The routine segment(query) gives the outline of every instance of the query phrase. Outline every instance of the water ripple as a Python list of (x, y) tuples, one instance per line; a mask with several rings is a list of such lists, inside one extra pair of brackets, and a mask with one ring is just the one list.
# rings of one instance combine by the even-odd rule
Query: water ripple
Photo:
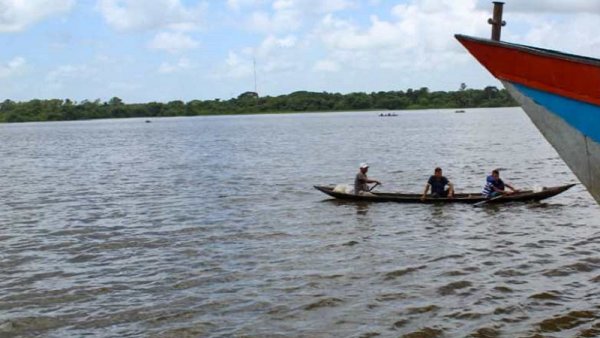
[[(545, 202), (476, 208), (462, 205), (374, 204), (333, 201), (312, 188), (313, 184), (351, 184), (357, 163), (370, 161), (370, 175), (384, 182), (385, 191), (421, 191), (433, 167), (441, 165), (460, 191), (479, 192), (482, 180), (491, 168), (506, 167), (501, 176), (520, 188), (576, 182), (574, 176), (519, 109), (482, 109), (458, 115), (448, 111), (407, 111), (392, 119), (379, 119), (374, 112), (156, 119), (151, 125), (137, 119), (0, 125), (0, 150), (5, 155), (0, 163), (0, 270), (0, 337), (81, 337), (592, 337), (600, 335), (599, 307), (594, 305), (600, 295), (598, 207), (580, 185)], [(500, 117), (505, 128), (496, 128)]]

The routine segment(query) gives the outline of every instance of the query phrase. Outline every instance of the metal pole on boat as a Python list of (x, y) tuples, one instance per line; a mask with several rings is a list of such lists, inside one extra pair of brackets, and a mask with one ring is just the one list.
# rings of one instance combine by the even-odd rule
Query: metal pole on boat
[(493, 13), (493, 18), (488, 19), (488, 23), (492, 25), (491, 39), (495, 41), (500, 41), (501, 31), (501, 27), (506, 25), (506, 22), (502, 20), (502, 15), (504, 2), (494, 1), (493, 4), (494, 4)]

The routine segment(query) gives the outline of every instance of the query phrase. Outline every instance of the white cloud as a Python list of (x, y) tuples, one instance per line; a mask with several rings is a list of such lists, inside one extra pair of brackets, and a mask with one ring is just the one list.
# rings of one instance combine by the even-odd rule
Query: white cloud
[(219, 69), (215, 76), (216, 77), (232, 78), (237, 79), (252, 76), (253, 72), (253, 59), (243, 58), (239, 56), (236, 52), (230, 51), (225, 61), (225, 65)]
[(406, 44), (408, 40), (406, 39), (410, 33), (411, 26), (382, 21), (375, 17), (371, 17), (371, 27), (366, 30), (362, 31), (360, 27), (353, 26), (351, 23), (336, 19), (331, 16), (327, 16), (323, 21), (322, 32), (322, 38), (326, 45), (333, 49), (352, 50), (371, 49), (402, 45), (405, 47), (411, 47)]
[(330, 60), (320, 60), (314, 65), (313, 70), (314, 70), (318, 72), (322, 71), (323, 72), (337, 72), (341, 69), (338, 63)]
[(268, 0), (227, 0), (227, 6), (232, 9), (236, 11), (239, 11), (245, 8), (250, 7), (255, 7), (263, 4)]
[[(593, 13), (600, 14), (600, 2), (596, 0), (538, 0), (534, 1), (528, 0), (514, 0), (504, 4), (504, 9), (507, 13), (518, 12), (534, 13), (538, 15), (542, 13), (555, 13), (559, 14), (576, 13)], [(492, 5), (490, 1), (484, 0), (478, 0), (478, 8), (489, 10), (491, 14)]]
[(297, 38), (293, 35), (288, 35), (283, 38), (278, 38), (274, 36), (270, 35), (265, 38), (258, 47), (256, 51), (256, 55), (262, 58), (266, 58), (270, 57), (275, 54), (281, 54), (285, 52), (285, 49), (289, 49), (294, 47), (297, 43)]
[(298, 30), (302, 25), (302, 19), (296, 15), (297, 13), (287, 11), (277, 12), (271, 15), (270, 13), (263, 11), (256, 11), (251, 14), (246, 26), (250, 30), (270, 34), (286, 32)]
[[(561, 16), (558, 18), (551, 16), (528, 15), (524, 14), (516, 15), (511, 16), (507, 26), (503, 30), (503, 39), (508, 41), (515, 42), (573, 53), (596, 57), (600, 57), (600, 35), (597, 34), (597, 24), (600, 20), (600, 14), (589, 14), (574, 14)], [(528, 27), (522, 33), (510, 28), (514, 26), (523, 26)]]
[(261, 72), (264, 72), (270, 74), (281, 73), (279, 74), (290, 73), (296, 73), (302, 71), (302, 63), (295, 60), (291, 60), (286, 58), (274, 58), (266, 61), (260, 68)]
[(75, 0), (0, 0), (0, 32), (16, 32), (21, 31), (31, 25), (48, 17), (69, 12), (75, 3)]
[(350, 21), (338, 19), (331, 15), (325, 17), (315, 31), (314, 35), (319, 37), (329, 53), (328, 60), (348, 69), (366, 69), (370, 68), (393, 69), (400, 71), (414, 71), (440, 69), (445, 69), (457, 63), (465, 61), (464, 52), (452, 35), (458, 32), (479, 35), (488, 29), (486, 22), (489, 13), (476, 10), (476, 0), (413, 0), (393, 7), (390, 19), (384, 20), (372, 15), (370, 24), (364, 28)]
[[(368, 24), (356, 21), (353, 16), (343, 16), (347, 19), (340, 19), (334, 14), (324, 14), (328, 11), (337, 11), (351, 8), (352, 2), (319, 3), (308, 1), (305, 8), (302, 2), (281, 0), (274, 2), (275, 14), (254, 12), (255, 22), (262, 22), (267, 33), (273, 18), (287, 11), (295, 15), (299, 13), (322, 13), (321, 18), (308, 33), (302, 29), (290, 35), (271, 33), (255, 48), (242, 54), (231, 53), (224, 68), (229, 76), (251, 77), (252, 56), (256, 56), (259, 78), (274, 79), (284, 76), (293, 79), (310, 78), (307, 73), (331, 74), (329, 81), (341, 83), (360, 74), (369, 73), (406, 78), (419, 74), (451, 70), (454, 66), (472, 61), (452, 35), (458, 32), (478, 35), (489, 30), (487, 23), (489, 12), (476, 10), (476, 0), (412, 0), (405, 4), (395, 6), (385, 18), (372, 15)], [(293, 20), (285, 20), (289, 28), (293, 26)], [(425, 80), (420, 79), (415, 85), (422, 85)], [(441, 21), (443, 25), (433, 24)]]
[(4, 65), (0, 64), (0, 78), (8, 78), (23, 71), (26, 65), (26, 60), (22, 57), (15, 57), (6, 64)]
[(296, 31), (305, 26), (310, 26), (312, 22), (316, 21), (324, 15), (356, 7), (355, 1), (343, 0), (331, 0), (327, 1), (315, 0), (275, 0), (272, 4), (271, 12), (261, 11), (255, 11), (251, 14), (246, 26), (251, 30), (261, 32), (268, 34), (278, 34), (287, 32)]
[(267, 74), (284, 73), (292, 71), (300, 71), (301, 65), (307, 62), (300, 56), (303, 46), (299, 46), (298, 39), (295, 35), (288, 35), (284, 37), (278, 37), (269, 35), (255, 48), (244, 48), (239, 52), (230, 51), (227, 57), (217, 71), (222, 75), (216, 77), (240, 79), (252, 77), (254, 70), (254, 62), (256, 62), (256, 69), (257, 73)]
[[(600, 20), (600, 1), (594, 0), (572, 0), (568, 1), (556, 0), (540, 0), (534, 1), (514, 0), (504, 4), (504, 14), (503, 19), (508, 23), (502, 30), (502, 40), (547, 48), (578, 54), (600, 57), (600, 37), (597, 33), (597, 24)], [(482, 10), (491, 17), (493, 7), (491, 3), (482, 0), (478, 0), (477, 8)], [(487, 29), (481, 36), (488, 37), (491, 29), (489, 25), (485, 25)]]
[(314, 14), (325, 14), (334, 12), (354, 7), (356, 5), (354, 1), (342, 0), (331, 0), (327, 1), (317, 0), (275, 0), (272, 6), (275, 11), (283, 12), (284, 11), (294, 11), (305, 15)]
[(108, 83), (108, 88), (109, 88), (114, 92), (112, 93), (134, 92), (143, 89), (143, 87), (140, 83), (122, 82), (112, 82)]
[[(253, 86), (253, 62), (255, 58), (258, 84), (261, 94), (269, 95), (302, 89), (336, 91), (390, 90), (424, 86), (434, 89), (456, 89), (462, 81), (473, 87), (498, 84), (452, 36), (457, 33), (489, 38), (491, 28), (486, 21), (493, 14), (490, 0), (227, 0), (223, 1), (195, 0), (98, 0), (87, 1), (63, 0), (0, 0), (0, 32), (19, 31), (54, 14), (54, 21), (60, 21), (59, 13), (74, 12), (67, 18), (87, 17), (95, 3), (96, 14), (114, 31), (88, 35), (84, 33), (97, 29), (95, 20), (70, 20), (62, 23), (58, 32), (53, 30), (37, 36), (23, 35), (23, 43), (10, 45), (11, 51), (0, 62), (0, 81), (11, 77), (9, 95), (24, 96), (46, 92), (59, 97), (110, 97), (121, 92), (129, 93), (141, 101), (175, 97), (179, 95), (221, 97), (233, 96)], [(600, 37), (596, 28), (600, 18), (600, 0), (509, 0), (505, 6), (504, 20), (509, 24), (502, 30), (502, 40), (593, 56), (600, 55)], [(40, 64), (30, 64), (38, 59), (27, 53), (39, 53), (41, 45), (65, 47), (52, 50)], [(148, 50), (173, 53), (163, 60), (149, 54)], [(208, 50), (193, 57), (185, 53), (200, 47)], [(209, 81), (198, 81), (198, 77), (212, 70)], [(49, 68), (45, 81), (39, 81), (39, 74)], [(58, 60), (68, 60), (73, 64), (61, 66)], [(159, 89), (149, 79), (163, 82)], [(36, 74), (26, 71), (35, 66)], [(205, 72), (191, 72), (201, 67)]]
[(162, 50), (173, 53), (177, 53), (185, 50), (197, 48), (200, 44), (198, 42), (188, 35), (181, 32), (162, 32), (158, 33), (148, 45), (149, 48), (154, 49)]
[(88, 65), (69, 65), (62, 65), (51, 71), (46, 75), (46, 80), (47, 82), (56, 86), (61, 86), (63, 82), (72, 80), (77, 79), (93, 79), (98, 73), (97, 69), (89, 67)]
[(189, 59), (185, 58), (181, 58), (175, 63), (163, 62), (160, 66), (158, 72), (164, 74), (170, 74), (186, 70), (187, 70), (193, 67)]
[(307, 62), (305, 46), (299, 42), (295, 35), (290, 35), (280, 38), (271, 35), (266, 37), (254, 52), (259, 59), (258, 69), (262, 72), (271, 73), (280, 73), (300, 71), (303, 66)]
[(179, 0), (98, 0), (97, 8), (101, 13), (108, 24), (113, 28), (120, 31), (137, 31), (163, 29), (167, 28), (177, 30), (189, 30), (197, 28), (200, 24), (205, 7), (204, 2), (194, 7), (187, 7)]

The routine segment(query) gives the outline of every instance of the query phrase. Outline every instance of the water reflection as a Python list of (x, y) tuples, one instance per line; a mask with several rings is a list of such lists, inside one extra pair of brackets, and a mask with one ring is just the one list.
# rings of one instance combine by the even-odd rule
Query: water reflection
[(320, 201), (323, 203), (329, 203), (335, 205), (335, 206), (354, 207), (357, 215), (365, 215), (367, 214), (372, 203), (370, 203), (362, 201), (356, 201), (336, 199), (327, 199)]
[(358, 202), (360, 203), (356, 203), (356, 213), (359, 215), (366, 215), (369, 209), (370, 203), (362, 202)]

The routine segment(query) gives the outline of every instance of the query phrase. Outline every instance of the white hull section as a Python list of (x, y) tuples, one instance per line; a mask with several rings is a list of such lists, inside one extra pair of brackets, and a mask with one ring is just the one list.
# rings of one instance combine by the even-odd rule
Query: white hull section
[(502, 81), (503, 85), (521, 106), (534, 124), (540, 131), (547, 140), (555, 149), (564, 161), (590, 193), (599, 204), (600, 202), (600, 145), (569, 124), (559, 116), (550, 111), (527, 96), (523, 95), (514, 85), (506, 81)]

